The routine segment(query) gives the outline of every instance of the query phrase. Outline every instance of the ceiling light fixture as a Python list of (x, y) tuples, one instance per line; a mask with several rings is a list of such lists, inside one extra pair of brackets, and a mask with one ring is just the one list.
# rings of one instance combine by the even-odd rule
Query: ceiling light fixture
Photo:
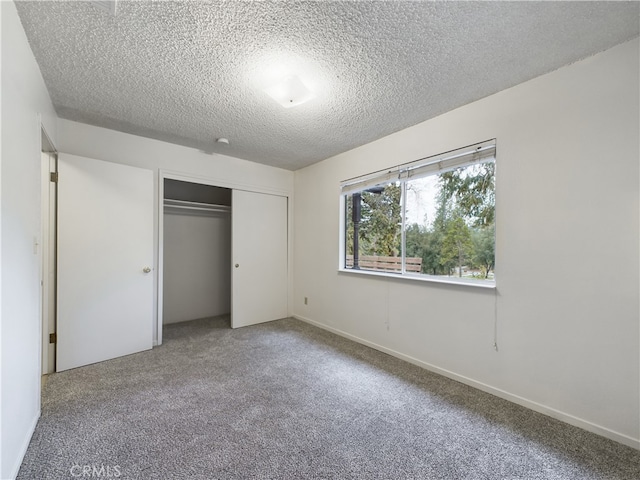
[(316, 96), (296, 75), (288, 75), (276, 83), (265, 89), (264, 90), (268, 95), (285, 108), (289, 108), (300, 105), (310, 100)]

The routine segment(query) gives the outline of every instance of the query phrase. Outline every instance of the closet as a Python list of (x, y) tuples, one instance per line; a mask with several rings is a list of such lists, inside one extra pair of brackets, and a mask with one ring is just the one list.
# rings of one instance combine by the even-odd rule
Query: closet
[(173, 323), (231, 313), (231, 210), (232, 190), (224, 188), (171, 179), (164, 179), (163, 248), (163, 319), (162, 324)]

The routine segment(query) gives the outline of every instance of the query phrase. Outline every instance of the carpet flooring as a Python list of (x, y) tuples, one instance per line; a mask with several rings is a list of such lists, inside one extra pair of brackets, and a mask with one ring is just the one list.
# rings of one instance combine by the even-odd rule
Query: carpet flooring
[(163, 345), (146, 352), (51, 375), (43, 388), (42, 414), (17, 479), (125, 478), (130, 479), (453, 479), (581, 479), (640, 479), (640, 452), (550, 418), (291, 318), (232, 331), (226, 316), (165, 326)]

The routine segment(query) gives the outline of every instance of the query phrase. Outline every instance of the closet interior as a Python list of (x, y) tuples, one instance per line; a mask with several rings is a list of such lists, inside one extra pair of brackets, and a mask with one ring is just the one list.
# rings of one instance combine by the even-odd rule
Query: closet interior
[(167, 324), (220, 315), (229, 314), (231, 309), (231, 189), (171, 179), (164, 179), (163, 251), (163, 324)]

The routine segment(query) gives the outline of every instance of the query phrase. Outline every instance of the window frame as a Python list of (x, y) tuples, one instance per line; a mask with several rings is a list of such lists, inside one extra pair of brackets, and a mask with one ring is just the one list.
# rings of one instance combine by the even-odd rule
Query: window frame
[[(422, 273), (406, 272), (406, 199), (407, 183), (413, 179), (432, 176), (468, 166), (485, 163), (492, 160), (494, 164), (494, 169), (497, 162), (497, 139), (492, 139), (462, 148), (427, 157), (342, 181), (339, 186), (339, 205), (340, 211), (338, 272), (341, 273), (413, 281), (496, 289), (495, 263), (493, 268), (494, 274), (494, 279), (474, 279), (449, 276), (441, 276)], [(394, 182), (400, 182), (401, 192), (401, 253), (402, 269), (397, 272), (389, 272), (373, 270), (346, 268), (347, 235), (347, 196), (376, 186), (383, 185)], [(497, 230), (494, 239), (494, 250), (497, 243)], [(497, 198), (495, 190), (493, 195)], [(494, 228), (496, 220), (494, 215)]]

